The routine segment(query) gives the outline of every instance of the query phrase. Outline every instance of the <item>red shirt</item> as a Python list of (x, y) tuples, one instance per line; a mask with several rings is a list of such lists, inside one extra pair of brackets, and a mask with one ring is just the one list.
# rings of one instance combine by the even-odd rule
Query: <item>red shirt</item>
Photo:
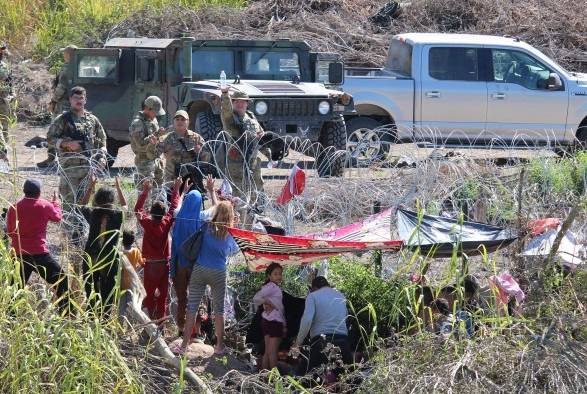
[(18, 255), (22, 254), (29, 255), (38, 255), (50, 253), (46, 243), (46, 232), (48, 221), (59, 222), (62, 218), (62, 211), (57, 201), (52, 202), (39, 198), (35, 199), (25, 197), (9, 208), (7, 215), (7, 233), (11, 238), (13, 247)]
[(173, 223), (173, 213), (179, 202), (179, 189), (175, 187), (172, 193), (170, 205), (168, 210), (161, 220), (153, 220), (149, 214), (142, 209), (148, 195), (148, 190), (142, 192), (137, 201), (135, 207), (135, 212), (138, 221), (144, 230), (142, 246), (142, 256), (147, 260), (168, 260), (170, 257), (169, 238), (168, 240), (169, 232)]

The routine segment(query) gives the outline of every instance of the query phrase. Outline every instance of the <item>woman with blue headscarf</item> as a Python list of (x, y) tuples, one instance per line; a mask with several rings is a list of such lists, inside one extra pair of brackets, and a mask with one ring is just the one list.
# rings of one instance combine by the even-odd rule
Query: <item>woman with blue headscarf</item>
[(174, 227), (172, 231), (172, 239), (170, 269), (170, 274), (178, 300), (177, 313), (176, 320), (180, 336), (182, 335), (185, 322), (186, 309), (187, 303), (187, 289), (190, 279), (192, 268), (192, 263), (185, 259), (180, 251), (181, 247), (185, 240), (198, 231), (202, 222), (200, 217), (200, 213), (202, 205), (202, 197), (199, 191), (192, 189), (184, 198), (183, 202), (175, 220)]

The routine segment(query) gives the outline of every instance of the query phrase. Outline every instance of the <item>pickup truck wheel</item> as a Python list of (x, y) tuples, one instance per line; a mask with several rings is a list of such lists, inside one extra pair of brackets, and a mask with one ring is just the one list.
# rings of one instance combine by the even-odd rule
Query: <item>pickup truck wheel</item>
[(316, 158), (316, 164), (319, 177), (339, 177), (343, 175), (346, 160), (346, 156), (344, 151), (346, 147), (346, 126), (344, 120), (339, 121), (327, 122), (324, 126), (321, 134), (319, 138), (319, 142), (322, 146)]
[(215, 115), (212, 111), (203, 111), (197, 113), (195, 118), (194, 131), (198, 133), (203, 137), (206, 142), (214, 140), (217, 138), (218, 132), (222, 130), (222, 124), (219, 116)]
[(578, 128), (576, 134), (575, 150), (578, 151), (583, 150), (587, 150), (587, 124), (581, 124)]
[(114, 164), (118, 154), (120, 148), (126, 145), (126, 143), (124, 142), (119, 141), (109, 136), (107, 138), (106, 145), (107, 155), (108, 153), (107, 161), (108, 167), (111, 168)]
[(347, 149), (352, 157), (359, 163), (369, 164), (370, 162), (384, 160), (389, 152), (392, 144), (396, 141), (396, 136), (395, 131), (383, 128), (378, 130), (383, 124), (375, 119), (364, 117), (357, 117), (349, 120), (347, 124), (347, 130), (348, 136), (347, 145)]

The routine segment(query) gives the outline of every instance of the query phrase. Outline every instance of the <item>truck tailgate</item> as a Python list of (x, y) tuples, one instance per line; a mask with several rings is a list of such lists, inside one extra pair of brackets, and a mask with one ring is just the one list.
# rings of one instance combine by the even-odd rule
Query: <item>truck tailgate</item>
[(408, 138), (412, 137), (412, 133), (414, 117), (414, 93), (415, 85), (413, 79), (384, 76), (352, 76), (346, 75), (342, 89), (352, 95), (354, 99), (355, 108), (360, 115), (382, 115), (389, 114), (397, 126), (399, 138)]

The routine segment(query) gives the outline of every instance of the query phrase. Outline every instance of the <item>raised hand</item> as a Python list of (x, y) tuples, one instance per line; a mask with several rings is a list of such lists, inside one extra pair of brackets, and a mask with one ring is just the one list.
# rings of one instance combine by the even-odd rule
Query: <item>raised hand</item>
[(152, 184), (151, 180), (147, 178), (142, 183), (143, 190), (147, 190), (147, 191), (152, 189)]
[(213, 177), (209, 174), (206, 176), (205, 183), (205, 187), (207, 191), (212, 192), (214, 191), (214, 183), (215, 181)]
[(193, 184), (190, 179), (191, 178), (186, 178), (185, 183), (184, 181), (184, 186), (183, 193), (187, 193), (191, 188), (193, 185)]

